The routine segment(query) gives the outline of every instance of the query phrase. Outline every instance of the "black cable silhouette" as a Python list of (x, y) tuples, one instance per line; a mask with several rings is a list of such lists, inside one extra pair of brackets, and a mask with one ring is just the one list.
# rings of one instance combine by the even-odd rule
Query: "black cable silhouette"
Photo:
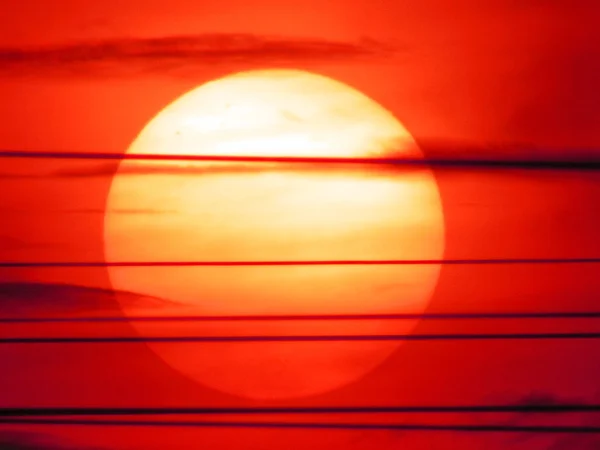
[(95, 426), (136, 426), (141, 427), (152, 426), (169, 427), (236, 428), (289, 429), (298, 429), (357, 430), (382, 430), (467, 432), (490, 433), (494, 432), (507, 433), (536, 433), (563, 434), (567, 433), (590, 434), (600, 433), (600, 426), (570, 426), (552, 425), (530, 426), (506, 425), (455, 424), (447, 425), (420, 423), (362, 423), (328, 422), (259, 422), (237, 421), (187, 421), (125, 420), (58, 419), (20, 418), (0, 418), (0, 424), (68, 425)]
[[(560, 169), (600, 169), (600, 161), (478, 160), (430, 160), (347, 158), (234, 157), (224, 156), (165, 155), (129, 155), (102, 153), (33, 152), (25, 154), (20, 152), (0, 151), (0, 157), (11, 158), (93, 159), (130, 160), (155, 160), (254, 162), (362, 164), (412, 166), (427, 166)], [(74, 419), (7, 419), (8, 411), (0, 408), (1, 423), (24, 423), (90, 425), (175, 426), (287, 428), (362, 429), (384, 429), (434, 431), (507, 432), (564, 433), (599, 433), (599, 427), (471, 425), (391, 424), (361, 423), (210, 422), (204, 421), (182, 422), (82, 420)], [(416, 335), (366, 336), (351, 335), (343, 336), (250, 336), (119, 338), (41, 338), (46, 342), (136, 342), (141, 341), (178, 342), (231, 342), (373, 340), (506, 339), (600, 339), (600, 333), (546, 333), (542, 334)], [(249, 266), (310, 265), (434, 264), (548, 264), (599, 263), (600, 257), (568, 260), (551, 259), (545, 260), (479, 260), (349, 261), (260, 261), (220, 262), (125, 262), (113, 263), (91, 262), (30, 262), (22, 263), (0, 262), (0, 267), (77, 267), (118, 266), (127, 267), (142, 266)], [(431, 407), (389, 407), (384, 411), (379, 407), (348, 408), (341, 410), (337, 408), (326, 408), (285, 411), (279, 408), (244, 411), (235, 408), (227, 410), (197, 409), (193, 412), (174, 409), (154, 411), (148, 409), (132, 408), (126, 411), (120, 410), (116, 415), (248, 413), (271, 413), (410, 412), (439, 412)], [(566, 412), (598, 411), (599, 405), (499, 405), (493, 406), (441, 406), (441, 412)], [(348, 316), (295, 316), (255, 316), (252, 320), (304, 320), (345, 320)], [(600, 316), (600, 312), (568, 313), (531, 313), (527, 318), (547, 318), (554, 317), (587, 318)], [(44, 415), (80, 415), (81, 411), (66, 408), (59, 410), (45, 410)], [(250, 320), (240, 316), (235, 318), (212, 317), (178, 318), (176, 320)], [(0, 339), (0, 343), (41, 343), (35, 338)], [(86, 415), (114, 415), (107, 410), (87, 409)], [(40, 416), (40, 410), (22, 409), (19, 416)], [(367, 318), (417, 318), (404, 315), (373, 315)], [(52, 320), (112, 320), (116, 318), (51, 319)], [(500, 314), (500, 318), (518, 318), (517, 313)], [(363, 315), (349, 317), (352, 321), (368, 317)], [(499, 318), (497, 314), (492, 317), (479, 314), (478, 318)], [(39, 320), (34, 319), (0, 319), (0, 321), (13, 320)], [(137, 318), (137, 320), (157, 320), (157, 318)], [(474, 314), (461, 318), (476, 318)]]
[(186, 316), (120, 316), (56, 317), (0, 317), (0, 323), (18, 323), (85, 322), (205, 322), (216, 321), (220, 322), (257, 321), (353, 321), (376, 320), (512, 320), (557, 319), (593, 319), (600, 318), (600, 311), (574, 311), (554, 312), (525, 312), (489, 313), (485, 312), (461, 313), (387, 314), (334, 314), (312, 315), (243, 315), (201, 316), (196, 315)]
[(437, 167), (512, 168), (521, 168), (562, 170), (595, 170), (600, 169), (600, 160), (550, 160), (500, 159), (496, 160), (488, 159), (441, 159), (397, 158), (313, 157), (261, 156), (207, 155), (159, 154), (132, 154), (101, 152), (22, 151), (8, 150), (0, 150), (0, 158), (58, 159), (83, 160), (135, 160), (158, 161), (193, 161), (275, 163), (343, 164), (358, 165), (386, 165), (424, 167), (433, 166)]
[(241, 414), (259, 415), (272, 414), (375, 414), (410, 413), (428, 414), (449, 413), (544, 413), (548, 414), (567, 413), (594, 413), (600, 411), (600, 404), (585, 404), (575, 403), (563, 404), (553, 403), (551, 404), (532, 404), (448, 405), (426, 405), (364, 406), (284, 407), (4, 407), (0, 408), (0, 417), (24, 417), (96, 416), (122, 416), (199, 415), (216, 414), (220, 415)]
[(192, 267), (213, 266), (217, 267), (276, 266), (325, 266), (336, 265), (351, 266), (374, 265), (487, 265), (546, 264), (600, 264), (600, 256), (591, 258), (513, 258), (491, 259), (422, 259), (400, 260), (277, 260), (253, 261), (249, 260), (243, 261), (20, 261), (0, 261), (0, 267), (7, 268), (48, 268), (87, 267)]
[(600, 332), (583, 332), (581, 333), (498, 333), (476, 334), (432, 334), (382, 335), (248, 335), (234, 336), (230, 335), (216, 336), (111, 336), (93, 337), (24, 337), (0, 338), (0, 344), (82, 344), (103, 343), (107, 344), (140, 343), (236, 343), (295, 342), (348, 342), (371, 341), (427, 341), (456, 340), (461, 341), (480, 340), (579, 340), (600, 339)]

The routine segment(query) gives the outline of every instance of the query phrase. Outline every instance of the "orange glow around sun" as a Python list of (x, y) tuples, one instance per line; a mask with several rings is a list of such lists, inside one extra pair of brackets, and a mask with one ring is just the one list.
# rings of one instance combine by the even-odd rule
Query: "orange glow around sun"
[[(436, 183), (429, 169), (403, 171), (325, 164), (124, 161), (113, 179), (105, 216), (105, 251), (107, 261), (230, 261), (386, 259), (441, 259), (444, 245), (443, 213)], [(297, 70), (265, 70), (244, 72), (219, 79), (194, 89), (163, 109), (146, 126), (128, 149), (128, 153), (159, 154), (345, 157), (423, 156), (409, 133), (392, 114), (357, 90), (327, 77)], [(126, 315), (232, 315), (422, 313), (427, 306), (438, 279), (439, 266), (333, 266), (235, 267), (110, 267), (112, 287), (156, 297), (162, 306), (142, 311), (130, 304), (122, 303)], [(229, 343), (149, 344), (150, 348), (172, 368), (202, 384), (235, 395), (261, 399), (279, 399), (319, 394), (355, 381), (384, 361), (400, 344), (396, 342), (262, 343)], [(154, 324), (147, 322), (131, 322), (141, 335), (166, 334), (262, 335), (281, 334), (407, 333), (416, 322), (372, 321), (281, 322)]]

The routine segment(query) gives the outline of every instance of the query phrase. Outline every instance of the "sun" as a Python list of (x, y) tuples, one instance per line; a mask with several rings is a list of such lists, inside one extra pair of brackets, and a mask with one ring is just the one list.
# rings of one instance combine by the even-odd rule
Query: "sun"
[[(435, 179), (428, 169), (404, 171), (326, 164), (123, 161), (114, 177), (107, 202), (105, 221), (105, 252), (107, 261), (212, 261), (441, 259), (444, 246), (443, 212)], [(356, 89), (327, 77), (304, 71), (273, 69), (238, 73), (201, 85), (165, 107), (144, 128), (126, 152), (134, 154), (366, 157), (405, 156), (416, 159), (423, 156), (409, 132), (389, 111)], [(125, 315), (234, 315), (416, 313), (425, 311), (437, 282), (440, 266), (330, 266), (192, 267), (109, 267), (113, 288), (163, 298), (164, 307), (145, 312), (123, 302)], [(206, 386), (231, 394), (260, 399), (281, 399), (322, 393), (355, 381), (385, 360), (399, 345), (391, 342), (148, 344), (155, 354), (176, 370)], [(166, 334), (376, 334), (409, 332), (416, 322), (373, 321), (277, 322), (251, 322), (159, 325), (135, 321), (131, 323), (141, 335)]]

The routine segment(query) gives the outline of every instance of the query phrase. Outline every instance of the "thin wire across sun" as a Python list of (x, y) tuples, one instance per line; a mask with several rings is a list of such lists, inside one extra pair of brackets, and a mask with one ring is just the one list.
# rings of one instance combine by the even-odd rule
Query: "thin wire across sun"
[(94, 152), (78, 152), (24, 151), (4, 149), (0, 151), (0, 158), (52, 159), (65, 160), (138, 160), (155, 161), (242, 162), (308, 163), (314, 164), (385, 165), (391, 166), (422, 167), (486, 168), (507, 169), (515, 168), (547, 170), (600, 170), (600, 160), (594, 159), (576, 159), (572, 160), (560, 159), (515, 159), (505, 158), (501, 159), (449, 158), (399, 158), (351, 157), (298, 157), (276, 156), (254, 156), (167, 154), (158, 154)]
[[(533, 404), (413, 406), (401, 405), (382, 407), (369, 406), (304, 408), (300, 407), (256, 408), (6, 408), (0, 409), (0, 424), (17, 424), (108, 426), (170, 426), (305, 429), (341, 429), (515, 433), (573, 433), (600, 434), (600, 426), (556, 426), (536, 425), (532, 426), (508, 425), (348, 422), (273, 422), (188, 420), (122, 419), (121, 416), (151, 416), (203, 414), (241, 414), (245, 415), (268, 414), (407, 413), (597, 413), (600, 409), (599, 404), (549, 404)], [(160, 155), (53, 152), (21, 152), (0, 150), (0, 158), (100, 159), (119, 160), (126, 159), (253, 162), (375, 164), (417, 166), (512, 168), (600, 170), (599, 161), (449, 160), (424, 160), (353, 158), (314, 158)], [(458, 340), (537, 339), (599, 339), (600, 333), (540, 333), (399, 335), (377, 336), (370, 335), (318, 336), (212, 336), (133, 338), (129, 337), (87, 338), (7, 338), (0, 340), (0, 344), (53, 343), (122, 343), (154, 340), (180, 342), (249, 342), (309, 340), (314, 341), (387, 339), (421, 341)], [(1, 318), (1, 323), (69, 321), (93, 322), (127, 320), (172, 321), (305, 320), (398, 320), (419, 319), (440, 320), (503, 319), (587, 319), (600, 317), (600, 311), (551, 311), (522, 313), (373, 314), (351, 315), (257, 316), (136, 317), (20, 318)], [(600, 258), (558, 259), (514, 259), (386, 261), (226, 261), (170, 262), (0, 262), (0, 267), (8, 268), (29, 267), (51, 268), (56, 267), (151, 266), (193, 265), (227, 266), (294, 265), (453, 264), (600, 264)]]
[[(490, 168), (504, 169), (521, 168), (559, 170), (600, 170), (600, 160), (536, 160), (512, 159), (434, 159), (327, 157), (231, 156), (215, 155), (138, 154), (95, 152), (40, 152), (0, 150), (0, 158), (103, 160), (194, 161), (275, 163), (377, 165), (419, 167), (437, 166), (441, 167)], [(600, 264), (599, 258), (514, 258), (492, 259), (376, 260), (228, 261), (120, 261), (116, 262), (94, 261), (0, 261), (0, 267), (7, 268), (125, 267), (177, 267), (210, 266), (236, 267), (241, 266), (293, 266), (336, 265), (490, 265), (523, 264)], [(600, 317), (600, 311), (549, 311), (528, 313), (515, 312), (503, 313), (482, 313), (478, 312), (435, 314), (381, 314), (240, 316), (132, 317), (126, 318), (116, 317), (38, 318), (0, 318), (0, 323), (37, 322), (91, 322), (127, 320), (132, 321), (234, 321), (245, 320), (252, 321), (275, 320), (379, 320), (383, 319), (398, 320), (425, 319), (435, 320), (494, 319), (546, 319), (550, 318), (585, 319)], [(572, 334), (546, 334), (467, 335), (462, 338), (475, 339), (518, 338), (525, 339), (545, 337), (552, 339), (561, 338), (596, 338), (594, 333)], [(444, 335), (428, 335), (422, 340), (443, 339)], [(290, 336), (279, 336), (284, 339), (295, 338)], [(401, 339), (407, 336), (396, 336)]]

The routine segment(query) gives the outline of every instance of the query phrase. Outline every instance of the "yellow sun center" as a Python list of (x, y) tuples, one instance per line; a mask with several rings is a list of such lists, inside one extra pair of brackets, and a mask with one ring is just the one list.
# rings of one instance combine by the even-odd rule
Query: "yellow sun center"
[[(436, 183), (428, 169), (408, 172), (323, 164), (123, 161), (116, 173), (108, 199), (105, 226), (106, 260), (121, 261), (440, 259), (443, 251), (443, 217)], [(240, 73), (208, 83), (176, 100), (151, 120), (129, 148), (128, 153), (154, 154), (347, 157), (422, 156), (412, 137), (393, 115), (365, 95), (337, 81), (303, 71), (271, 70)], [(212, 315), (235, 314), (349, 314), (424, 311), (435, 286), (440, 266), (334, 266), (302, 267), (111, 267), (110, 276), (115, 289), (141, 293), (166, 300), (159, 310), (143, 310), (123, 303), (125, 314), (189, 314)], [(353, 381), (371, 370), (395, 349), (398, 343), (370, 342), (366, 343), (151, 344), (153, 351), (172, 367), (203, 384), (234, 394), (258, 398), (287, 398), (323, 392)], [(199, 326), (164, 325), (160, 329), (146, 322), (133, 322), (140, 334), (169, 333), (281, 334), (407, 332), (415, 323), (370, 321), (359, 324), (352, 322), (255, 323)]]

